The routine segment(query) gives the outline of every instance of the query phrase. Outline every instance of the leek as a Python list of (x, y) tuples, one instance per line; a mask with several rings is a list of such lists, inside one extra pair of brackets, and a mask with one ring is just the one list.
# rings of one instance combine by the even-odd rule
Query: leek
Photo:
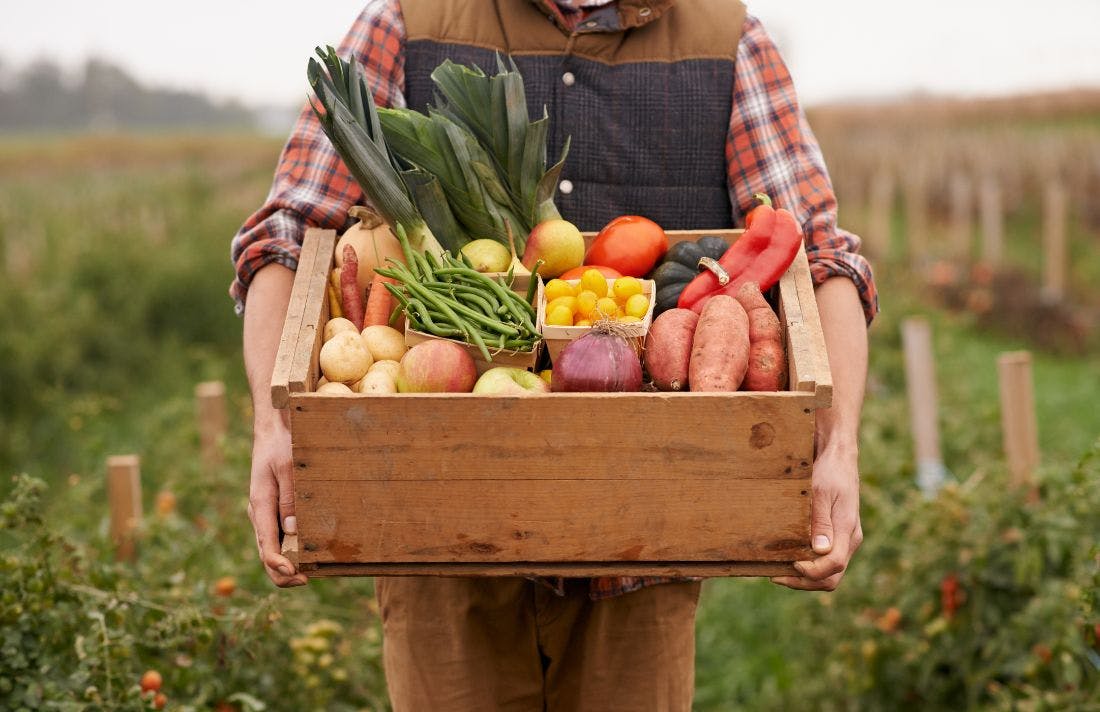
[(376, 210), (393, 226), (404, 225), (411, 245), (421, 252), (442, 253), (443, 248), (427, 223), (402, 175), (399, 162), (387, 146), (372, 94), (357, 63), (344, 61), (330, 45), (326, 52), (317, 47), (316, 53), (322, 62), (310, 57), (306, 76), (320, 106), (310, 99), (311, 107), (336, 151)]

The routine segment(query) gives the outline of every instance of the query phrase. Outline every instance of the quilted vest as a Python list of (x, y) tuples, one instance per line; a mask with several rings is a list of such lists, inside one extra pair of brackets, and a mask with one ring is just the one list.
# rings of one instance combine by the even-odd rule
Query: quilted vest
[(433, 99), (432, 71), (446, 58), (495, 72), (495, 53), (511, 54), (525, 81), (529, 114), (534, 118), (547, 111), (550, 119), (549, 162), (555, 161), (567, 136), (572, 139), (555, 202), (564, 217), (586, 231), (595, 231), (620, 214), (648, 216), (667, 229), (698, 229), (732, 227), (725, 149), (732, 104), (734, 60), (746, 10), (739, 0), (624, 0), (590, 14), (574, 31), (566, 28), (549, 0), (400, 0), (406, 29), (405, 95), (408, 107), (422, 111)]

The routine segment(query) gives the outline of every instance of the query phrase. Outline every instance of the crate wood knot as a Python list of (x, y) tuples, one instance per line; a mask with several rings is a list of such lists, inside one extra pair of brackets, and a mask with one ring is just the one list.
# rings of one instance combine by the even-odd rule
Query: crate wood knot
[(776, 431), (774, 427), (770, 423), (764, 422), (754, 424), (751, 428), (750, 445), (756, 449), (762, 449), (771, 445), (775, 439)]

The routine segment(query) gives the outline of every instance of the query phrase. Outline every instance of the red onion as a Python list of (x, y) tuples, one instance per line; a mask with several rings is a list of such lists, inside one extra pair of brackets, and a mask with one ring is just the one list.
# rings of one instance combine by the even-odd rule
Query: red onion
[(640, 360), (635, 350), (627, 338), (615, 332), (614, 326), (608, 322), (597, 322), (588, 333), (567, 344), (555, 362), (551, 382), (552, 392), (631, 392), (640, 390), (642, 383), (642, 370)]

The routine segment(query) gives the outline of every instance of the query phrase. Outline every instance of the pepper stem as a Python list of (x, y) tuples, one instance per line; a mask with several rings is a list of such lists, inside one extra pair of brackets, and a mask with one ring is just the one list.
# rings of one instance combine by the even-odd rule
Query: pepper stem
[(753, 194), (753, 198), (763, 205), (771, 207), (772, 206), (772, 202), (769, 196), (766, 194), (758, 192), (758, 193)]

